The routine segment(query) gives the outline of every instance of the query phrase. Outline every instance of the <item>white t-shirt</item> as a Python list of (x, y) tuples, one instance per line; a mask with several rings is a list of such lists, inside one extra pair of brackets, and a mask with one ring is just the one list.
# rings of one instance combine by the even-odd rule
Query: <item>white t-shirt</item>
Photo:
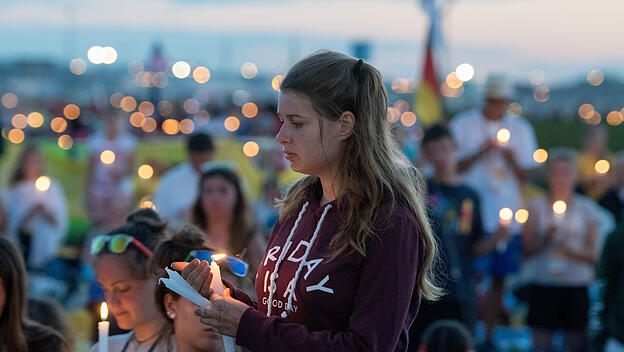
[(199, 174), (193, 168), (189, 162), (177, 166), (163, 175), (160, 181), (157, 189), (153, 197), (152, 201), (156, 207), (156, 210), (163, 219), (169, 221), (170, 225), (176, 226), (186, 219), (182, 219), (181, 215), (190, 208), (197, 199), (198, 193)]
[(51, 183), (48, 190), (41, 192), (36, 189), (34, 182), (25, 180), (15, 184), (8, 189), (2, 200), (8, 218), (7, 231), (8, 237), (16, 243), (20, 242), (18, 234), (23, 221), (29, 210), (38, 204), (42, 204), (45, 209), (51, 214), (56, 223), (50, 223), (45, 217), (38, 215), (33, 218), (31, 224), (32, 234), (28, 262), (28, 267), (40, 268), (56, 257), (59, 249), (68, 231), (68, 222), (67, 204), (62, 185), (54, 179), (50, 179)]
[[(576, 250), (582, 250), (586, 247), (587, 229), (589, 225), (597, 225), (596, 234), (595, 254), (597, 259), (602, 247), (603, 232), (601, 224), (603, 219), (600, 209), (590, 198), (580, 195), (575, 195), (571, 205), (569, 203), (564, 217), (558, 220), (554, 240), (538, 254), (528, 260), (526, 264), (530, 271), (527, 275), (530, 282), (546, 286), (586, 286), (591, 284), (595, 279), (594, 265), (587, 263), (573, 260), (562, 256), (559, 252), (560, 247), (558, 243), (563, 243)], [(544, 236), (550, 224), (556, 221), (552, 211), (552, 205), (546, 194), (531, 201), (530, 213), (535, 222), (536, 236)]]
[(87, 144), (90, 154), (95, 156), (99, 159), (99, 154), (105, 150), (110, 150), (114, 152), (116, 157), (114, 163), (110, 164), (104, 164), (100, 162), (96, 162), (93, 167), (93, 180), (89, 192), (94, 195), (114, 197), (120, 196), (132, 196), (133, 190), (132, 176), (128, 175), (122, 175), (122, 178), (118, 177), (125, 170), (131, 167), (130, 163), (137, 146), (137, 142), (135, 137), (127, 133), (121, 134), (113, 140), (109, 140), (104, 133), (100, 132), (93, 135), (89, 140)]
[[(148, 352), (153, 345), (148, 343), (140, 344), (133, 338), (133, 334), (131, 331), (130, 333), (111, 336), (108, 339), (108, 352), (122, 352), (124, 347), (128, 342), (128, 346), (124, 352)], [(172, 337), (169, 344), (164, 340), (160, 340), (151, 352), (166, 352), (175, 351), (175, 339)], [(90, 352), (99, 352), (99, 344), (97, 343), (91, 348)], [(169, 347), (171, 344), (171, 350)]]
[[(527, 121), (520, 117), (513, 117), (507, 114), (500, 121), (491, 121), (486, 119), (481, 110), (474, 109), (459, 114), (451, 121), (450, 128), (458, 145), (458, 155), (459, 161), (475, 155), (483, 146), (486, 142), (496, 139), (496, 134), (503, 127), (510, 131), (511, 137), (506, 148), (512, 149), (516, 160), (520, 167), (527, 169), (534, 167), (533, 153), (536, 148), (536, 139), (533, 129)], [(499, 225), (499, 212), (503, 207), (511, 208), (514, 212), (521, 207), (521, 191), (520, 186), (511, 166), (506, 162), (501, 151), (495, 150), (485, 155), (472, 165), (470, 169), (463, 174), (464, 182), (478, 193), (481, 200), (481, 206), (484, 228), (485, 232), (493, 233)], [(520, 232), (516, 224), (512, 224), (512, 232)]]

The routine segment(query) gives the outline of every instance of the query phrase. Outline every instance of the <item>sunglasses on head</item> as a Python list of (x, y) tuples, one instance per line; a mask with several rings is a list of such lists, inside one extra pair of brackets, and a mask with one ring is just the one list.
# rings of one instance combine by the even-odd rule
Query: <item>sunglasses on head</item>
[[(239, 258), (227, 255), (221, 260), (226, 263), (230, 271), (235, 275), (240, 277), (244, 277), (247, 275), (249, 264)], [(207, 260), (210, 264), (213, 260), (212, 256), (216, 253), (211, 250), (194, 250), (189, 253), (184, 261), (189, 262), (195, 259), (202, 260)]]
[(148, 257), (152, 257), (153, 252), (139, 241), (132, 236), (124, 234), (118, 234), (114, 235), (100, 235), (95, 237), (92, 242), (90, 252), (93, 255), (100, 253), (105, 247), (108, 242), (108, 248), (110, 252), (118, 254), (125, 252), (129, 245), (131, 244)]

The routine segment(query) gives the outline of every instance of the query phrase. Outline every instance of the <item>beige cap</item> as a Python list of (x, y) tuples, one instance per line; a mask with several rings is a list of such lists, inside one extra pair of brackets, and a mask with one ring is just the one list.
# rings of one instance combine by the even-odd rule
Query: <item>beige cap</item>
[(509, 99), (513, 94), (513, 88), (508, 81), (505, 76), (501, 75), (489, 75), (485, 85), (485, 99)]

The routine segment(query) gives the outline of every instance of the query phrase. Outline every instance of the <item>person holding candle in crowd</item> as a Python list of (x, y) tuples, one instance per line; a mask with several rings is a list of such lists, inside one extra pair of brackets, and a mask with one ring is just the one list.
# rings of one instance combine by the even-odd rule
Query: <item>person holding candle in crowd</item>
[[(160, 312), (167, 321), (167, 333), (175, 337), (170, 341), (175, 342), (176, 351), (181, 352), (219, 352), (224, 351), (222, 336), (217, 333), (213, 328), (200, 323), (200, 319), (194, 314), (195, 304), (166, 288), (162, 283), (156, 287), (155, 299)], [(189, 225), (180, 229), (169, 239), (160, 244), (151, 260), (151, 268), (157, 278), (167, 277), (165, 270), (173, 262), (182, 262), (189, 259), (193, 251), (200, 250), (207, 250), (202, 232), (198, 228)]]
[(231, 165), (220, 162), (206, 163), (199, 184), (199, 195), (194, 205), (192, 215), (193, 221), (204, 233), (205, 244), (208, 248), (238, 256), (249, 264), (249, 271), (254, 274), (243, 277), (232, 275), (229, 271), (224, 272), (226, 279), (255, 299), (255, 274), (264, 254), (265, 245), (261, 236), (257, 231), (253, 215), (239, 178)]
[[(99, 231), (109, 231), (113, 228), (122, 225), (129, 212), (133, 194), (133, 179), (134, 155), (137, 144), (136, 138), (126, 131), (116, 110), (108, 110), (103, 121), (104, 127), (89, 137), (87, 145), (89, 150), (88, 168), (87, 170), (86, 209), (91, 221)], [(104, 163), (101, 159), (101, 153), (107, 150), (113, 152), (115, 157), (113, 163)]]
[(614, 167), (614, 171), (615, 181), (613, 186), (607, 190), (607, 192), (603, 195), (599, 201), (599, 204), (610, 212), (614, 216), (615, 222), (619, 225), (624, 224), (624, 151), (620, 151), (617, 156)]
[(9, 187), (4, 197), (4, 207), (7, 212), (7, 227), (6, 232), (9, 238), (19, 245), (22, 250), (28, 269), (44, 269), (49, 262), (57, 256), (57, 251), (66, 235), (68, 228), (68, 218), (66, 200), (63, 188), (56, 180), (44, 175), (43, 159), (41, 153), (36, 146), (26, 146), (18, 160), (17, 167), (12, 176)]
[[(460, 113), (451, 121), (450, 129), (458, 144), (458, 169), (465, 183), (476, 191), (480, 198), (484, 232), (488, 237), (500, 230), (499, 211), (506, 207), (515, 211), (521, 207), (521, 187), (527, 179), (529, 169), (535, 165), (532, 155), (536, 147), (536, 139), (531, 125), (523, 118), (506, 113), (508, 102), (512, 94), (512, 88), (506, 79), (499, 75), (491, 75), (487, 80), (485, 90), (485, 104), (482, 109), (475, 109)], [(495, 350), (492, 340), (494, 329), (501, 310), (505, 279), (509, 275), (520, 270), (521, 252), (520, 225), (513, 223), (508, 227), (511, 235), (509, 242), (504, 246), (504, 251), (495, 251), (479, 260), (480, 270), (492, 276), (492, 286), (488, 295), (485, 320), (486, 324), (486, 342), (481, 350)]]
[(597, 161), (602, 160), (606, 160), (612, 164), (615, 158), (607, 148), (608, 136), (607, 129), (603, 126), (589, 126), (585, 133), (583, 144), (583, 149), (580, 153), (578, 159), (578, 190), (584, 194), (595, 200), (599, 200), (600, 198), (611, 185), (612, 177), (611, 179), (612, 172), (608, 172), (604, 174), (598, 173), (595, 166)]
[(598, 206), (590, 199), (574, 192), (577, 174), (577, 163), (576, 154), (572, 149), (561, 148), (550, 151), (546, 169), (548, 184), (548, 191), (545, 195), (535, 198), (531, 203), (529, 211), (531, 215), (524, 228), (523, 241), (529, 280), (532, 285), (530, 289), (528, 323), (533, 330), (533, 346), (538, 351), (551, 351), (553, 334), (560, 329), (565, 332), (565, 351), (586, 351), (588, 347), (586, 342), (589, 303), (588, 287), (594, 280), (594, 265), (599, 255), (600, 241), (598, 233), (600, 218)]
[(257, 304), (230, 285), (223, 295), (213, 294), (209, 287), (212, 277), (207, 262), (195, 260), (182, 271), (182, 276), (212, 302), (197, 309), (202, 321), (226, 336), (235, 336), (236, 343), (252, 351), (408, 351), (408, 329), (416, 317), (421, 297), (435, 300), (441, 292), (434, 282), (432, 264), (437, 256), (437, 245), (429, 224), (424, 203), (424, 188), (418, 172), (398, 149), (391, 136), (387, 112), (387, 95), (379, 71), (371, 65), (336, 52), (320, 51), (300, 61), (292, 67), (282, 82), (277, 113), (282, 125), (276, 137), (293, 170), (309, 175), (294, 184), (281, 202), (280, 219), (274, 229), (256, 279)]
[(7, 239), (0, 236), (0, 351), (9, 352), (43, 351), (50, 352), (63, 352), (71, 350), (61, 334), (53, 329), (39, 324), (29, 319), (27, 315), (28, 308), (26, 286), (27, 279), (25, 265), (21, 255), (17, 248)]
[(153, 197), (153, 202), (162, 218), (168, 221), (169, 227), (176, 227), (185, 222), (190, 222), (192, 209), (194, 203), (198, 197), (198, 187), (194, 186), (199, 184), (203, 164), (212, 160), (214, 156), (214, 142), (210, 135), (200, 132), (190, 135), (187, 141), (187, 152), (189, 157), (189, 161), (179, 165), (165, 173), (160, 180), (158, 187)]
[[(108, 337), (108, 347), (110, 352), (127, 352), (140, 351), (165, 352), (169, 343), (164, 336), (166, 321), (158, 312), (154, 298), (154, 293), (156, 282), (150, 272), (148, 263), (160, 241), (165, 238), (165, 225), (153, 209), (145, 208), (130, 214), (126, 224), (109, 232), (106, 236), (96, 236), (91, 243), (91, 252), (95, 257), (94, 267), (97, 280), (104, 292), (108, 308), (116, 320), (120, 328), (131, 331), (130, 333)], [(91, 350), (98, 351), (97, 343)]]
[(410, 351), (418, 351), (420, 338), (427, 327), (435, 321), (445, 319), (458, 320), (472, 331), (475, 323), (475, 279), (472, 267), (474, 258), (491, 252), (496, 249), (497, 244), (508, 240), (509, 233), (503, 225), (491, 236), (484, 238), (482, 224), (479, 197), (471, 188), (463, 184), (457, 171), (457, 145), (447, 127), (435, 124), (426, 131), (420, 145), (425, 159), (433, 165), (434, 173), (427, 183), (427, 196), (431, 209), (433, 229), (439, 240), (441, 249), (440, 271), (444, 278), (445, 295), (438, 301), (433, 302), (427, 301), (423, 302), (416, 320), (410, 331)]

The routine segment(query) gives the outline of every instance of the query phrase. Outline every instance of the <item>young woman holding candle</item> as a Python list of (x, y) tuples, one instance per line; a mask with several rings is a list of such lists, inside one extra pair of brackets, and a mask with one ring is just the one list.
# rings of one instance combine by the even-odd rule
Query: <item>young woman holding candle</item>
[(562, 148), (550, 151), (546, 169), (548, 184), (548, 192), (531, 202), (529, 219), (524, 228), (523, 243), (531, 283), (528, 321), (533, 330), (533, 346), (538, 351), (551, 351), (553, 333), (562, 329), (565, 333), (565, 351), (586, 351), (588, 347), (586, 342), (589, 302), (587, 288), (594, 280), (594, 265), (599, 253), (599, 238), (598, 233), (599, 217), (598, 208), (592, 200), (573, 191), (576, 183), (577, 168), (576, 153), (571, 149)]
[(387, 96), (380, 73), (373, 66), (336, 52), (322, 51), (300, 61), (287, 74), (281, 86), (277, 115), (283, 125), (276, 137), (293, 170), (308, 175), (293, 185), (281, 203), (280, 219), (274, 229), (256, 279), (257, 304), (231, 286), (223, 295), (213, 294), (206, 283), (213, 279), (206, 262), (194, 261), (181, 273), (193, 286), (212, 301), (212, 305), (195, 310), (202, 322), (212, 326), (222, 334), (236, 337), (236, 343), (252, 351), (406, 351), (408, 346), (408, 330), (415, 318), (421, 297), (434, 300), (440, 293), (433, 280), (432, 265), (438, 251), (424, 208), (422, 181), (417, 171), (401, 153), (392, 140), (387, 115)]
[[(166, 288), (162, 283), (156, 287), (155, 300), (161, 314), (167, 321), (167, 334), (174, 337), (169, 341), (175, 341), (176, 352), (220, 352), (224, 351), (222, 336), (217, 333), (215, 329), (200, 323), (200, 318), (194, 315), (195, 304)], [(202, 232), (194, 226), (188, 226), (180, 229), (169, 239), (160, 244), (151, 260), (151, 269), (157, 278), (167, 277), (165, 270), (173, 262), (184, 262), (192, 251), (206, 249)]]
[(41, 325), (32, 321), (27, 318), (26, 271), (23, 259), (17, 248), (5, 238), (0, 236), (0, 351), (7, 352), (46, 351), (54, 352), (69, 351), (70, 349), (60, 333), (50, 328)]
[[(157, 246), (165, 236), (165, 225), (154, 211), (150, 209), (142, 209), (135, 212), (128, 217), (126, 224), (113, 230), (105, 236), (96, 236), (93, 240), (91, 247), (91, 253), (96, 256), (94, 263), (96, 278), (104, 292), (109, 311), (115, 318), (120, 328), (133, 331), (127, 334), (112, 336), (108, 338), (108, 347), (110, 352), (120, 352), (149, 351), (156, 352), (167, 351), (168, 342), (163, 334), (166, 321), (157, 310), (154, 298), (154, 293), (156, 282), (150, 272), (148, 262)], [(91, 351), (98, 351), (97, 343)]]
[(223, 273), (225, 278), (248, 295), (255, 298), (255, 274), (264, 255), (265, 243), (258, 231), (246, 196), (242, 188), (240, 180), (233, 167), (222, 162), (214, 162), (206, 164), (200, 179), (198, 197), (193, 207), (192, 217), (193, 223), (204, 231), (205, 246), (232, 255), (238, 255), (250, 265), (249, 271), (253, 274), (242, 277), (232, 275), (227, 269)]
[(3, 200), (7, 215), (7, 236), (20, 246), (28, 269), (44, 269), (49, 262), (56, 257), (58, 249), (66, 234), (68, 227), (68, 220), (66, 200), (62, 186), (55, 180), (44, 175), (44, 164), (41, 152), (34, 146), (26, 146), (19, 159), (8, 189)]

